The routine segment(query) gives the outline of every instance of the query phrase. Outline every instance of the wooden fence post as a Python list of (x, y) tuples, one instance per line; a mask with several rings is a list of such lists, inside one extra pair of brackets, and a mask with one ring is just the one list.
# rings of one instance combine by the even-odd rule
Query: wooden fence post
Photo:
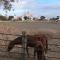
[(27, 42), (26, 33), (25, 31), (22, 31), (22, 38), (23, 50), (23, 60), (26, 60), (26, 46)]

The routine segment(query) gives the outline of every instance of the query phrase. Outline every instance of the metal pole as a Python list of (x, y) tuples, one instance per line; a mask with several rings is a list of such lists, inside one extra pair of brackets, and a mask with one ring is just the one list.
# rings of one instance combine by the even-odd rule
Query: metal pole
[(24, 31), (22, 31), (22, 39), (23, 51), (23, 60), (26, 60), (26, 45), (27, 41), (26, 36), (26, 32)]

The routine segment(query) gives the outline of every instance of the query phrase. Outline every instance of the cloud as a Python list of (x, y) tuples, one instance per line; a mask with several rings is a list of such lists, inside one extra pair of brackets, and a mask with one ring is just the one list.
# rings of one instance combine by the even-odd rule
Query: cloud
[(18, 8), (29, 8), (27, 7), (32, 8), (37, 8), (35, 7), (39, 4), (36, 4), (35, 0), (19, 0), (19, 2), (17, 2), (15, 1), (14, 3), (12, 2), (13, 7)]
[(45, 4), (40, 7), (43, 9), (60, 9), (60, 4), (56, 3), (58, 4)]
[[(16, 13), (17, 15), (19, 11), (22, 15), (24, 12), (25, 12), (29, 10), (31, 12), (35, 15), (35, 14), (40, 15), (48, 15), (46, 16), (50, 15), (53, 15), (53, 10), (55, 15), (56, 11), (54, 10), (58, 9), (59, 11), (60, 7), (60, 4), (58, 3), (46, 3), (48, 4), (44, 3), (45, 4), (38, 2), (35, 1), (37, 0), (21, 0), (18, 2), (13, 3), (13, 5), (15, 8), (16, 10), (17, 8)], [(21, 12), (22, 10), (22, 14)], [(18, 12), (17, 13), (17, 11), (18, 11)], [(52, 13), (51, 14), (51, 12), (52, 12)]]
[(20, 0), (17, 2), (18, 1), (12, 2), (10, 3), (14, 6), (12, 7), (15, 7), (15, 10), (17, 8), (21, 8), (25, 7), (25, 6), (27, 3), (27, 1), (23, 0), (20, 1)]

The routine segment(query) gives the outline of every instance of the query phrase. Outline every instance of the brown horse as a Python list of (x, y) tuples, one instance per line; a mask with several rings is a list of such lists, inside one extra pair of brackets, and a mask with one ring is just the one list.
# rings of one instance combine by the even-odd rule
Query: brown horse
[[(46, 53), (48, 49), (48, 41), (47, 41), (47, 38), (45, 34), (40, 34), (40, 35), (28, 35), (27, 39), (28, 39), (26, 50), (27, 49), (27, 53), (28, 53), (28, 45), (29, 47), (34, 47), (34, 59), (36, 54), (35, 53), (37, 52), (37, 56), (39, 56), (39, 54), (38, 54), (39, 51), (37, 50), (40, 49), (40, 52), (43, 52), (44, 51)], [(36, 49), (36, 45), (38, 47), (38, 49)], [(41, 50), (41, 47), (44, 48)], [(38, 60), (41, 58), (38, 57)], [(38, 47), (40, 45), (41, 47)], [(36, 49), (36, 52), (35, 49)], [(28, 56), (29, 56), (29, 53)], [(40, 44), (38, 45), (38, 44)], [(41, 55), (41, 54), (40, 54)], [(43, 54), (44, 55), (44, 54)]]
[(46, 40), (48, 40), (46, 35), (44, 34), (41, 34), (37, 35), (27, 35), (27, 49), (29, 45), (29, 47), (34, 47), (36, 42), (39, 41), (41, 41), (42, 45), (43, 44), (45, 52), (46, 53), (48, 49), (48, 41)]
[[(43, 46), (43, 47), (40, 45), (43, 49), (42, 50), (44, 49), (45, 53), (47, 50), (48, 46), (47, 41), (47, 37), (43, 34), (39, 34), (41, 35), (27, 35), (27, 47), (26, 45), (27, 54), (29, 55), (28, 51), (28, 47), (34, 47), (34, 56), (35, 58), (35, 53), (36, 51), (39, 57), (40, 54), (38, 54), (39, 50), (38, 52), (38, 49), (36, 49), (36, 46), (38, 46), (37, 40), (38, 41), (42, 42), (38, 44), (42, 44)], [(8, 51), (10, 51), (14, 46), (15, 45), (19, 44), (22, 45), (22, 36), (21, 36), (19, 37), (18, 37), (9, 43), (8, 47)], [(40, 47), (39, 49), (41, 49)], [(42, 51), (41, 50), (41, 52), (42, 52)]]

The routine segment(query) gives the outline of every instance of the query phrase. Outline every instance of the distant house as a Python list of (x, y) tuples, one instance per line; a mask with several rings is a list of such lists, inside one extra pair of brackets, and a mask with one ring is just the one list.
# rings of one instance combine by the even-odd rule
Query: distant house
[(17, 21), (18, 19), (18, 17), (17, 16), (13, 16), (15, 17), (11, 20), (13, 21)]
[(23, 20), (28, 20), (33, 21), (33, 17), (31, 13), (29, 12), (28, 12), (24, 14), (22, 18), (24, 18), (21, 20), (25, 21)]

